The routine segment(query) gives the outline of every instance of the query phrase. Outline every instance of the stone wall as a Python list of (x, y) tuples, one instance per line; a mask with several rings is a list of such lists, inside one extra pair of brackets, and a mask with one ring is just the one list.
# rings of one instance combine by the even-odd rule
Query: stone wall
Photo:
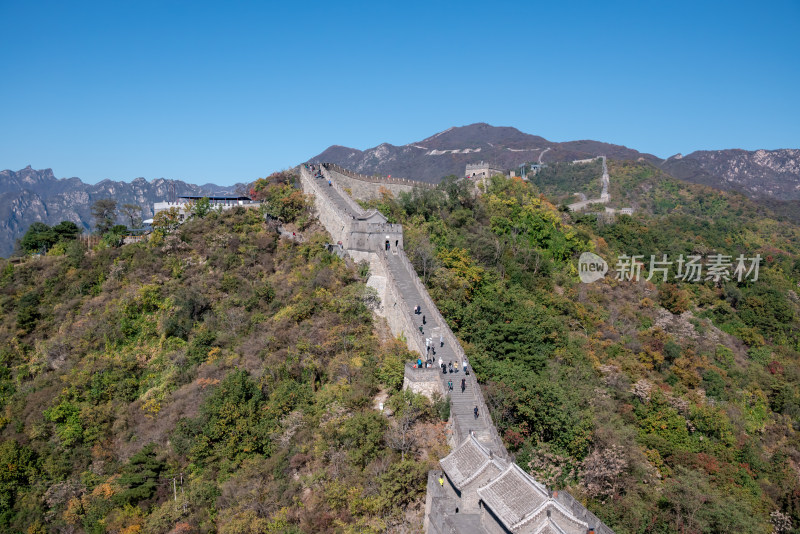
[[(379, 220), (376, 210), (367, 211), (360, 207), (347, 193), (338, 181), (339, 175), (323, 169), (323, 175), (332, 182), (331, 186), (321, 180), (313, 178), (307, 170), (301, 166), (301, 185), (304, 191), (314, 197), (317, 216), (320, 221), (332, 235), (334, 242), (341, 242), (345, 249), (369, 252), (382, 252), (385, 248), (385, 241), (389, 241), (391, 247), (403, 248), (403, 234), (402, 225), (353, 219), (335, 206), (324, 193), (324, 187), (331, 187), (335, 188), (352, 212), (358, 214), (362, 218)], [(380, 220), (386, 220), (381, 215)]]
[(415, 393), (422, 394), (432, 399), (434, 394), (438, 393), (444, 396), (446, 393), (443, 388), (439, 375), (442, 371), (438, 367), (428, 368), (414, 368), (411, 363), (406, 363), (404, 379), (403, 389), (409, 389)]
[[(382, 286), (382, 291), (378, 293), (381, 300), (380, 309), (375, 312), (386, 319), (392, 333), (396, 336), (405, 340), (409, 350), (423, 355), (424, 349), (420, 336), (416, 335), (416, 328), (408, 311), (410, 308), (403, 298), (386, 264), (382, 253), (351, 250), (347, 253), (354, 261), (359, 262), (366, 261), (370, 267), (370, 277), (366, 285)], [(382, 280), (373, 280), (375, 278)]]
[(348, 232), (346, 230), (350, 222), (345, 219), (345, 215), (333, 205), (326, 195), (319, 191), (320, 185), (318, 181), (314, 179), (306, 169), (301, 167), (300, 179), (302, 188), (305, 193), (314, 197), (315, 214), (319, 220), (331, 235), (334, 243), (341, 242), (344, 244)]
[[(388, 235), (397, 235), (398, 245), (402, 244), (402, 228), (398, 225), (371, 222), (372, 217), (343, 192), (341, 200), (329, 191), (340, 190), (338, 184), (329, 185), (315, 178), (301, 165), (301, 183), (304, 190), (313, 196), (318, 218), (335, 240), (343, 242), (347, 253), (353, 260), (369, 262), (375, 288), (381, 288), (380, 296), (382, 304), (379, 312), (386, 318), (393, 334), (405, 338), (410, 350), (425, 356), (425, 348), (422, 339), (418, 336), (410, 313), (411, 307), (404, 299), (395, 276), (406, 276), (390, 269), (386, 251), (380, 246)], [(425, 509), (425, 531), (432, 534), (457, 533), (464, 515), (453, 515), (457, 506), (476, 507), (476, 495), (456, 495), (449, 484), (444, 488), (439, 487), (437, 480), (441, 471), (431, 471), (429, 475)], [(428, 309), (433, 321), (441, 325), (442, 334), (458, 359), (463, 359), (464, 353), (458, 341), (438, 311), (402, 249), (399, 245), (389, 253), (398, 258)], [(430, 396), (436, 393), (445, 393), (439, 367), (421, 369), (406, 364), (403, 387)], [(470, 403), (480, 407), (478, 420), (488, 433), (489, 446), (505, 461), (511, 461), (492, 422), (480, 388), (473, 374), (466, 376), (471, 396)], [(614, 534), (569, 494), (564, 493), (557, 499), (576, 516), (597, 529), (598, 534)], [(504, 532), (494, 516), (485, 506), (481, 506), (481, 516), (475, 515), (475, 532)], [(451, 411), (452, 430), (450, 440), (454, 446), (462, 441), (470, 430), (459, 426)], [(334, 180), (342, 180), (342, 176), (330, 175)]]
[[(381, 307), (378, 313), (385, 317), (393, 334), (406, 340), (409, 350), (423, 354), (425, 349), (407, 312), (411, 307), (404, 300), (395, 280), (391, 276), (384, 257), (384, 240), (389, 236), (391, 246), (395, 247), (396, 240), (401, 250), (403, 245), (402, 226), (395, 224), (366, 223), (349, 218), (330, 201), (323, 188), (331, 187), (315, 178), (301, 165), (301, 185), (304, 191), (313, 197), (317, 217), (329, 232), (335, 242), (341, 241), (348, 255), (356, 262), (367, 261), (370, 266), (370, 273), (376, 277), (383, 277), (383, 280), (368, 281), (368, 285), (385, 288), (379, 294), (381, 301)], [(363, 216), (368, 215), (362, 208), (353, 202), (349, 206), (351, 210)]]
[(364, 223), (359, 221), (355, 221), (350, 224), (349, 229), (346, 248), (362, 251), (375, 252), (383, 252), (385, 249), (385, 242), (388, 240), (392, 248), (396, 247), (402, 249), (403, 245), (403, 237), (402, 226), (398, 224), (380, 223)]
[(395, 197), (401, 192), (408, 192), (412, 191), (414, 187), (431, 187), (431, 184), (398, 178), (379, 177), (357, 174), (342, 168), (334, 164), (323, 164), (323, 169), (330, 173), (333, 179), (341, 184), (345, 189), (349, 190), (353, 198), (361, 200), (367, 200), (381, 197), (381, 190), (385, 190), (391, 192)]

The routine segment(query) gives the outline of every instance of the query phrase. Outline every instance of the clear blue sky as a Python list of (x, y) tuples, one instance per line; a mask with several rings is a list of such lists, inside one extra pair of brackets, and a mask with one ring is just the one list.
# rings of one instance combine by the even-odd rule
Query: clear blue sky
[(77, 176), (89, 182), (162, 177), (223, 184), (250, 180), (304, 161), (334, 143), (364, 149), (386, 142), (400, 145), (422, 139), (448, 127), (480, 122), (509, 126), (556, 141), (592, 139), (621, 144), (663, 157), (700, 149), (739, 148), (800, 148), (800, 1), (749, 2), (414, 2), (177, 2), (116, 0), (93, 3), (0, 0), (0, 169), (52, 168), (58, 177)]

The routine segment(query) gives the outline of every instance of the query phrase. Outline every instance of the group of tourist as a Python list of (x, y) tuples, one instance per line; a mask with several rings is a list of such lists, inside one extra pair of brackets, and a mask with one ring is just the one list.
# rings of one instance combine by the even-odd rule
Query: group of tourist
[[(434, 338), (429, 337), (425, 339), (426, 358), (424, 362), (421, 357), (417, 359), (415, 367), (422, 368), (429, 368), (433, 367), (433, 359), (436, 355), (436, 350)], [(468, 363), (466, 357), (461, 361), (452, 362), (452, 360), (446, 365), (441, 356), (438, 358), (438, 365), (442, 370), (442, 374), (454, 373), (458, 373), (460, 367), (466, 375), (469, 375), (468, 368)], [(419, 327), (420, 334), (424, 336), (424, 328), (427, 323), (426, 316), (422, 313), (420, 305), (416, 305), (413, 309), (414, 315), (422, 315), (421, 324)], [(439, 348), (444, 347), (444, 336), (440, 333), (439, 340)]]
[[(325, 179), (322, 172), (321, 166), (305, 164), (305, 168), (312, 173), (313, 178)], [(328, 185), (332, 187), (332, 183), (330, 179), (328, 179)]]
[(468, 367), (468, 363), (466, 357), (459, 363), (457, 360), (455, 363), (451, 360), (446, 366), (441, 357), (440, 357), (438, 361), (439, 366), (442, 370), (442, 374), (454, 373), (458, 373), (461, 366), (465, 375), (469, 375)]

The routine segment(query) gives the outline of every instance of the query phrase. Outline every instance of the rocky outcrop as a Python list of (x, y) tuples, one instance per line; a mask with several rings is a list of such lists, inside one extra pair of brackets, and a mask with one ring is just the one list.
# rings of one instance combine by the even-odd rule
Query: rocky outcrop
[(662, 163), (661, 167), (677, 178), (725, 190), (739, 191), (752, 198), (769, 198), (786, 201), (800, 200), (800, 150), (794, 149), (766, 150), (749, 151), (735, 149), (714, 151), (697, 151), (685, 156), (678, 154), (669, 158)]

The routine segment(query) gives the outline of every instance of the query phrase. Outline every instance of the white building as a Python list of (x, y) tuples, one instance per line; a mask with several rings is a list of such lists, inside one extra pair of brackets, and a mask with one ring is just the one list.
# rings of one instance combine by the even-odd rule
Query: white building
[[(182, 222), (190, 215), (192, 205), (203, 198), (208, 198), (212, 208), (226, 210), (239, 206), (246, 207), (256, 207), (260, 206), (261, 202), (253, 200), (245, 196), (216, 196), (212, 197), (192, 196), (181, 196), (174, 202), (155, 202), (153, 211), (154, 216), (160, 212), (174, 208), (178, 209), (179, 220)], [(152, 224), (152, 219), (150, 219), (144, 224)]]

